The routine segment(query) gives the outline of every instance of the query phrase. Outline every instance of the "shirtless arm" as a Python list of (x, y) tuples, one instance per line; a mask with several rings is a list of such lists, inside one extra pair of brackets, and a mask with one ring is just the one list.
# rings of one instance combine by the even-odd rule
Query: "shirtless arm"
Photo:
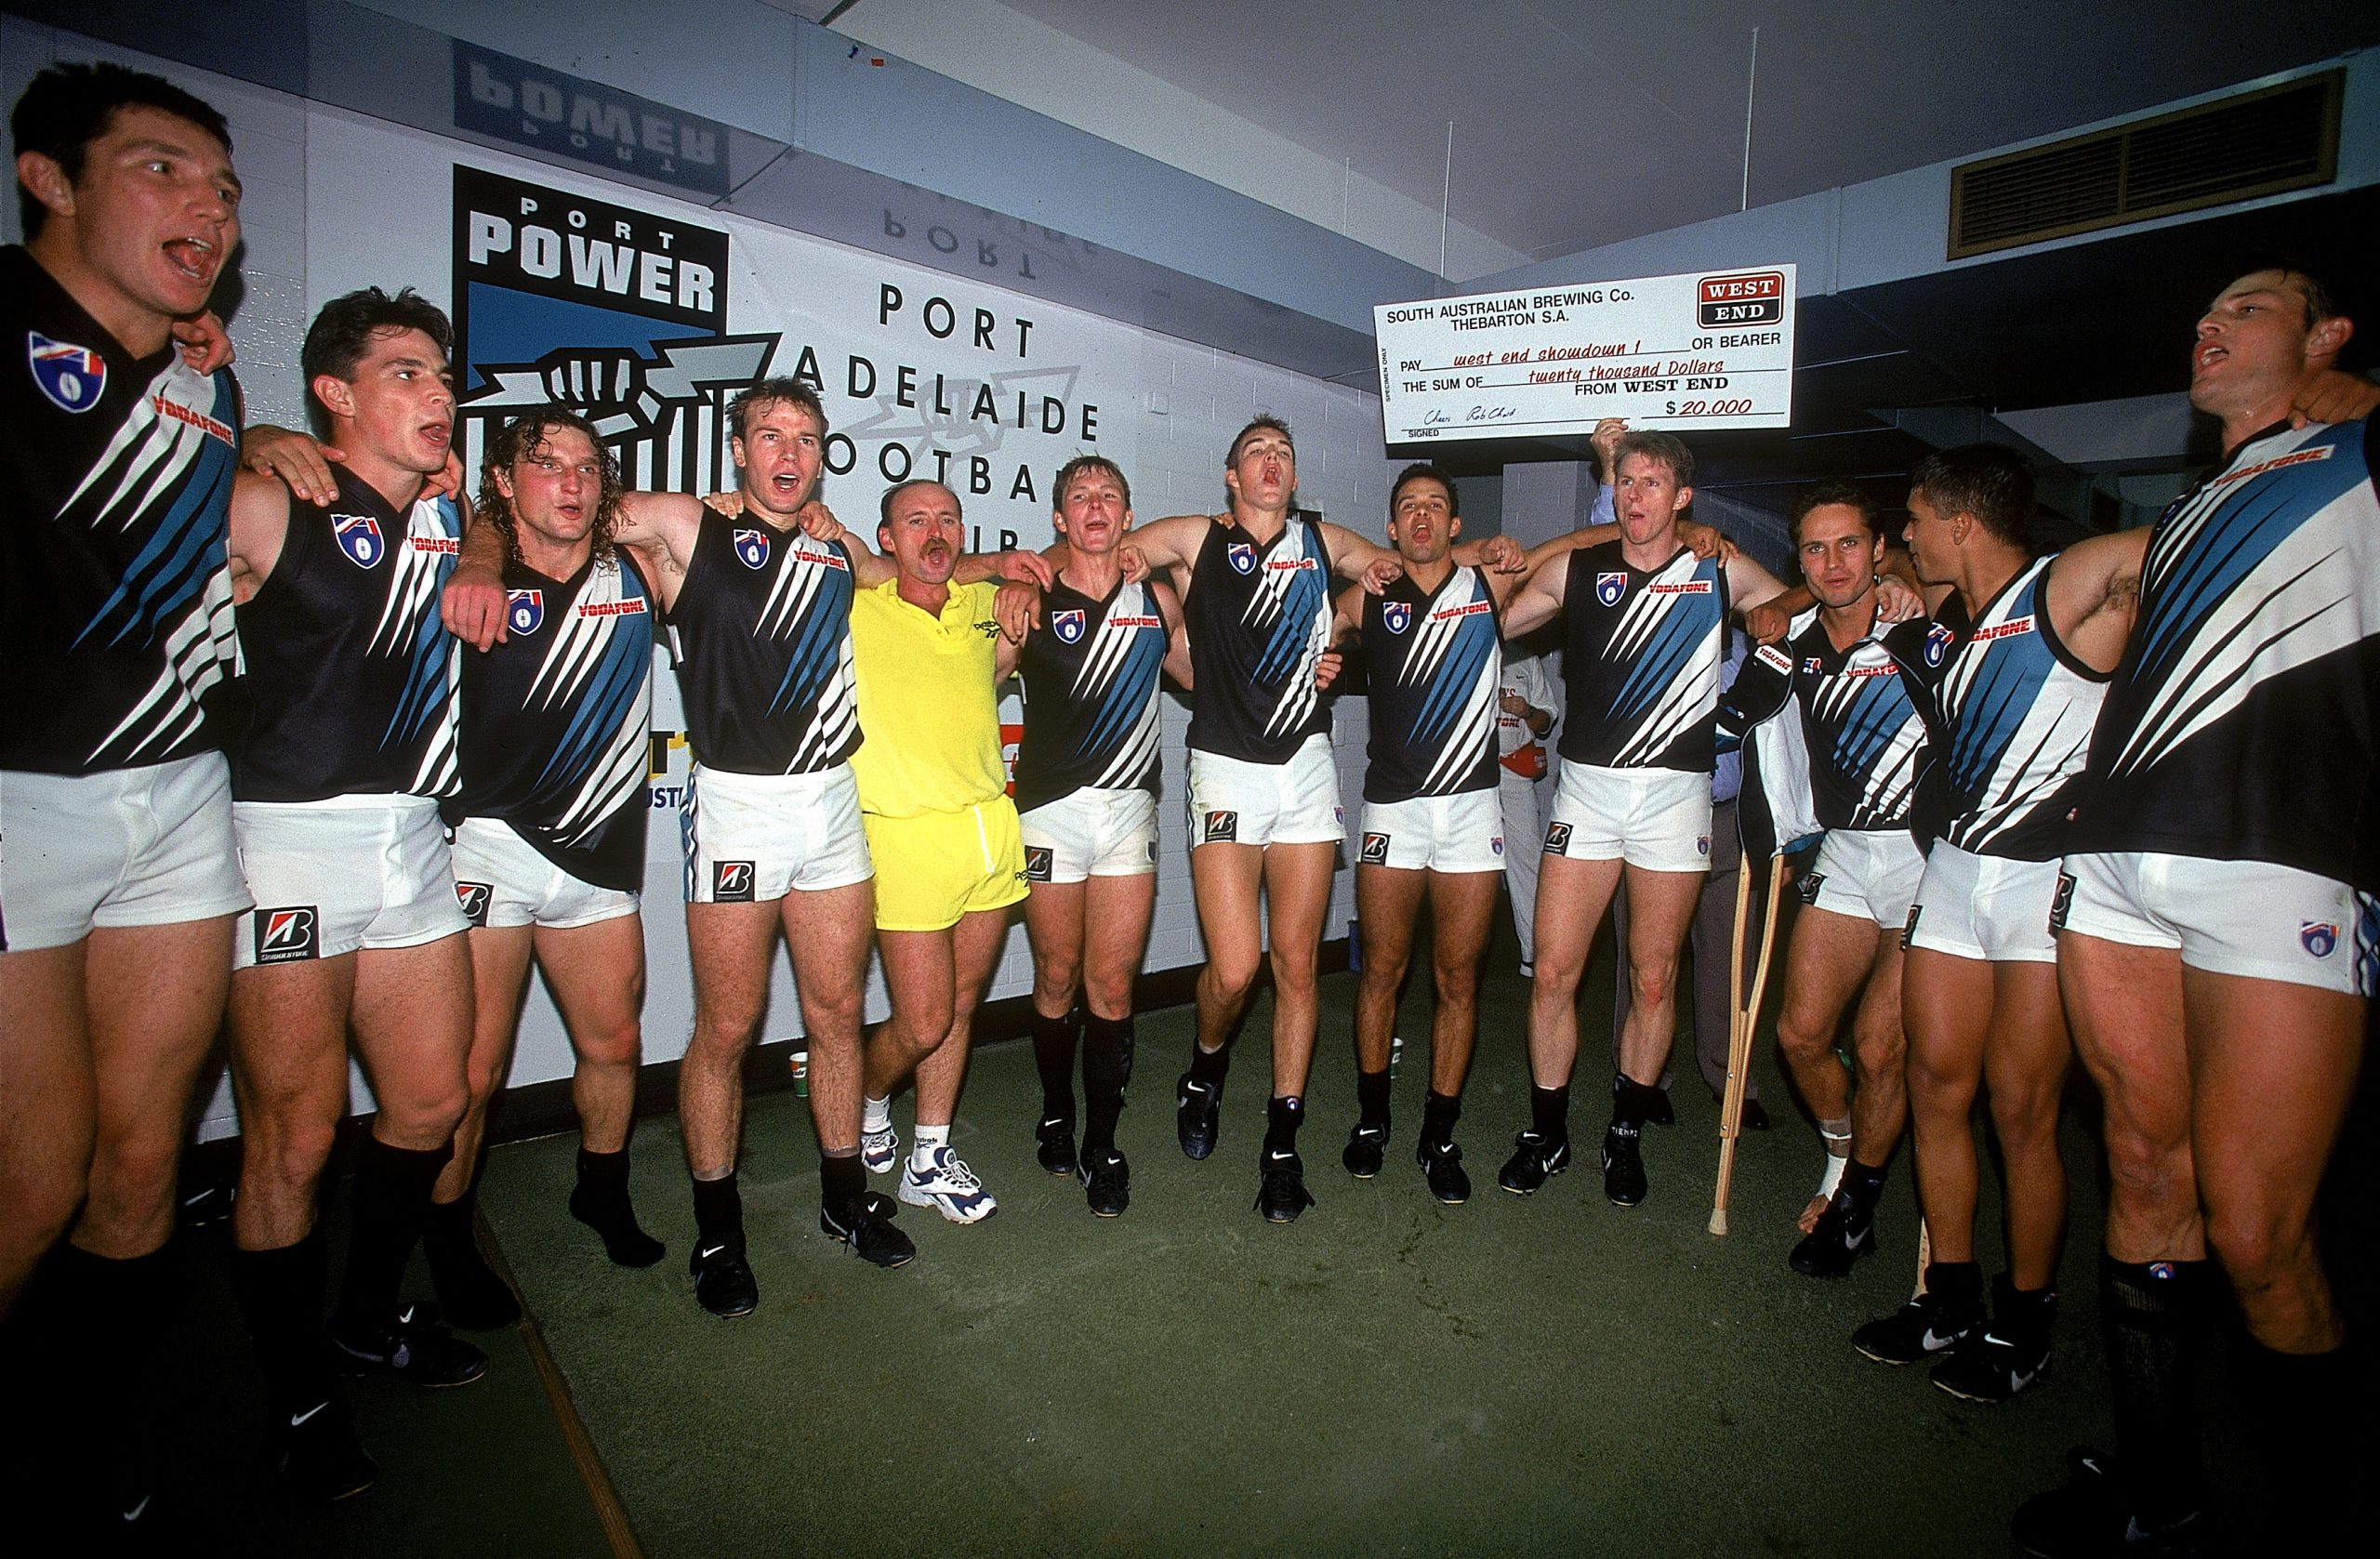
[(1194, 679), (1184, 619), (1178, 597), (1170, 585), (1157, 582), (1151, 587), (1166, 627), (1168, 648), (1161, 667), (1163, 673), (1186, 692), (1194, 687)]
[(229, 551), (235, 601), (244, 603), (254, 597), (274, 568), (286, 539), (292, 502), (291, 491), (280, 479), (244, 469), (236, 474), (229, 510)]
[(1557, 616), (1566, 601), (1571, 548), (1565, 538), (1556, 538), (1531, 549), (1529, 572), (1503, 606), (1501, 615), (1506, 639), (1515, 638)]
[(2083, 539), (2059, 553), (2048, 569), (2045, 596), (2054, 628), (2069, 652), (2096, 672), (2112, 673), (2122, 657), (2137, 606), (2141, 572), (2151, 527), (2143, 526)]

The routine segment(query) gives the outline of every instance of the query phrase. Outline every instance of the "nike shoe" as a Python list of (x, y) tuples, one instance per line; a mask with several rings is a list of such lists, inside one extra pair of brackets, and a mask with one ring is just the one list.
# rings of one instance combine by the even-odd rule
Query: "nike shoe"
[(1850, 1193), (1839, 1190), (1828, 1204), (1812, 1231), (1794, 1247), (1788, 1259), (1792, 1270), (1815, 1278), (1838, 1279), (1847, 1275), (1858, 1259), (1873, 1252), (1875, 1246), (1873, 1209), (1863, 1214), (1854, 1211)]
[(1379, 1173), (1383, 1164), (1383, 1150), (1389, 1139), (1390, 1130), (1388, 1122), (1359, 1123), (1352, 1129), (1348, 1142), (1342, 1153), (1342, 1163), (1351, 1175), (1359, 1179), (1371, 1179)]
[(1606, 1196), (1615, 1206), (1633, 1207), (1642, 1203), (1647, 1193), (1647, 1180), (1639, 1151), (1640, 1128), (1616, 1123), (1608, 1127), (1600, 1156)]
[(860, 1157), (866, 1169), (873, 1174), (889, 1174), (898, 1166), (900, 1159), (900, 1140), (896, 1129), (889, 1125), (881, 1130), (862, 1130)]
[(1898, 1366), (1941, 1358), (1985, 1322), (1981, 1302), (1953, 1308), (1930, 1292), (1903, 1304), (1895, 1314), (1865, 1324), (1855, 1331), (1853, 1344), (1862, 1354), (1879, 1363)]
[(1090, 1210), (1098, 1217), (1112, 1218), (1120, 1215), (1129, 1205), (1129, 1167), (1123, 1154), (1111, 1148), (1101, 1155), (1084, 1155), (1079, 1172)]
[(354, 1431), (347, 1403), (333, 1397), (290, 1415), (281, 1472), (286, 1487), (298, 1500), (332, 1503), (369, 1489), (377, 1480), (377, 1466), (362, 1446)]
[(350, 1373), (386, 1373), (426, 1387), (442, 1388), (467, 1384), (484, 1375), (488, 1361), (483, 1351), (456, 1338), (436, 1321), (432, 1307), (417, 1302), (403, 1306), (386, 1325), (365, 1328), (344, 1328), (335, 1321), (328, 1331), (331, 1342)]
[(1079, 1168), (1073, 1131), (1074, 1120), (1062, 1116), (1042, 1120), (1036, 1129), (1037, 1158), (1041, 1167), (1051, 1175), (1074, 1178), (1078, 1176)]
[(873, 1192), (866, 1193), (839, 1209), (831, 1201), (821, 1206), (820, 1223), (822, 1232), (845, 1245), (854, 1256), (889, 1270), (907, 1263), (916, 1254), (913, 1241), (892, 1222), (898, 1209), (892, 1200)]
[(1211, 1154), (1219, 1134), (1219, 1085), (1200, 1082), (1185, 1072), (1177, 1084), (1177, 1129), (1183, 1153), (1192, 1160), (1202, 1160)]
[(1500, 1170), (1497, 1182), (1504, 1190), (1521, 1196), (1533, 1195), (1552, 1176), (1568, 1168), (1571, 1148), (1567, 1137), (1550, 1142), (1534, 1130), (1525, 1130), (1515, 1137), (1515, 1150)]
[(2044, 1379), (2049, 1371), (2051, 1331), (2057, 1301), (2054, 1290), (2036, 1295), (2017, 1295), (2003, 1274), (1994, 1277), (1994, 1324), (1974, 1331), (1950, 1354), (1932, 1367), (1928, 1378), (1937, 1388), (1964, 1400), (1990, 1404), (2005, 1402)]
[(709, 1314), (721, 1318), (735, 1318), (748, 1315), (757, 1307), (757, 1282), (746, 1260), (741, 1235), (709, 1243), (698, 1236), (688, 1262), (697, 1301)]
[(935, 1147), (926, 1167), (921, 1169), (913, 1162), (903, 1173), (897, 1194), (902, 1203), (936, 1209), (948, 1221), (964, 1225), (978, 1222), (997, 1212), (997, 1203), (979, 1179), (947, 1144)]
[(1461, 1165), (1461, 1149), (1451, 1142), (1432, 1142), (1424, 1141), (1417, 1151), (1417, 1159), (1423, 1170), (1428, 1188), (1436, 1200), (1450, 1207), (1466, 1202), (1471, 1193), (1471, 1180)]
[(1304, 1183), (1302, 1159), (1297, 1153), (1266, 1149), (1260, 1163), (1260, 1186), (1254, 1207), (1266, 1220), (1278, 1224), (1293, 1222), (1304, 1209), (1315, 1204)]
[(2011, 1536), (2017, 1551), (2035, 1559), (2082, 1559), (2086, 1556), (2138, 1555), (2148, 1559), (2188, 1559), (2214, 1550), (2207, 1522), (2198, 1511), (2155, 1526), (2145, 1526), (2131, 1507), (2107, 1457), (2079, 1447), (2068, 1451), (2069, 1483), (2034, 1496), (2020, 1506), (2012, 1521)]

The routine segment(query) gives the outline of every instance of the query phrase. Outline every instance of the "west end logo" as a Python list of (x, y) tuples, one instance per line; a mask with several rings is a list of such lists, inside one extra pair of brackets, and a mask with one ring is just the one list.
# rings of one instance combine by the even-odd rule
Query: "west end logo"
[(1398, 601), (1383, 601), (1382, 606), (1382, 622), (1387, 630), (1395, 634), (1403, 634), (1409, 628), (1412, 618), (1412, 609), (1408, 602)]
[(758, 570), (766, 566), (771, 548), (767, 537), (760, 530), (737, 528), (734, 533), (734, 548), (736, 556), (747, 568)]
[(377, 521), (371, 516), (334, 514), (335, 539), (341, 549), (357, 566), (368, 569), (377, 565), (386, 551), (385, 540)]
[(1598, 572), (1594, 588), (1595, 599), (1606, 608), (1617, 604), (1625, 592), (1628, 578), (1624, 572)]
[(1244, 575), (1253, 572), (1256, 562), (1256, 553), (1252, 545), (1246, 543), (1228, 543), (1225, 555), (1231, 567), (1237, 573)]
[(97, 403), (104, 390), (106, 374), (105, 362), (96, 351), (76, 344), (53, 340), (36, 332), (27, 332), (28, 363), (37, 386), (51, 403), (71, 413), (82, 413)]
[(524, 635), (534, 633), (541, 626), (543, 618), (542, 589), (530, 588), (507, 591), (509, 627), (511, 632)]
[(1086, 613), (1080, 609), (1069, 609), (1053, 614), (1051, 618), (1051, 628), (1061, 642), (1070, 645), (1080, 641), (1085, 632), (1087, 621)]

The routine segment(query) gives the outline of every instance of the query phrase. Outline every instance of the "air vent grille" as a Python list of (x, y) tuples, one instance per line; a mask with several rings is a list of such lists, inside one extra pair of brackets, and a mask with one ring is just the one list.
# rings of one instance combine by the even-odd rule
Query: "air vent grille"
[(1949, 257), (1953, 259), (2132, 222), (2331, 182), (2334, 177), (2345, 72), (2333, 72), (1957, 168), (1952, 171)]

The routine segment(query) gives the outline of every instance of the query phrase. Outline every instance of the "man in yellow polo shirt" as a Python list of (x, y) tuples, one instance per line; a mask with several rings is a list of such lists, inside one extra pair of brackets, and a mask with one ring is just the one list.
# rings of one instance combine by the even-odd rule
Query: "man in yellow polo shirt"
[(1026, 898), (1025, 866), (1016, 812), (1006, 792), (995, 689), (1014, 667), (1017, 651), (995, 621), (996, 585), (951, 583), (963, 546), (960, 503), (940, 483), (919, 480), (894, 486), (881, 499), (879, 543), (895, 565), (893, 578), (856, 593), (850, 616), (864, 744), (852, 760), (877, 884), (875, 919), (892, 1011), (866, 1050), (861, 1156), (870, 1171), (891, 1173), (901, 1161), (888, 1098), (904, 1076), (916, 1073), (916, 1132), (896, 1194), (908, 1205), (933, 1208), (953, 1222), (974, 1223), (996, 1211), (996, 1201), (949, 1144), (949, 1131), (968, 1057), (972, 1015), (999, 952), (1008, 908)]

